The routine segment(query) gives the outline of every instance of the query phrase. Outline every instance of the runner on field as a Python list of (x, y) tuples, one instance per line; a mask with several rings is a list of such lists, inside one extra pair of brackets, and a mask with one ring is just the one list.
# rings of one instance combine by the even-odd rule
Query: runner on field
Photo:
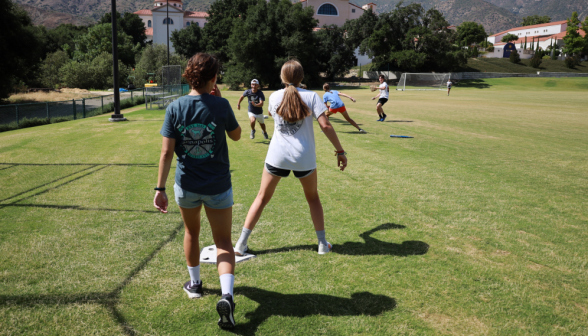
[(163, 139), (154, 205), (160, 212), (167, 213), (168, 199), (165, 190), (167, 179), (175, 151), (177, 158), (174, 193), (185, 226), (184, 249), (190, 280), (182, 286), (189, 298), (198, 298), (203, 295), (202, 282), (200, 278), (200, 254), (199, 241), (201, 209), (203, 203), (217, 250), (217, 267), (220, 280), (222, 296), (216, 307), (220, 317), (218, 325), (223, 328), (231, 328), (235, 326), (233, 314), (234, 309), (233, 294), (235, 258), (231, 237), (233, 196), (228, 151), (225, 134), (234, 141), (239, 141), (241, 134), (241, 129), (227, 100), (209, 94), (215, 85), (220, 62), (210, 54), (198, 53), (189, 60), (184, 75), (191, 87), (191, 93), (176, 100), (168, 106), (161, 132)]
[(450, 91), (453, 83), (452, 84), (450, 77), (447, 83), (447, 93), (448, 97), (450, 95)]
[[(330, 87), (328, 83), (323, 84), (323, 90), (326, 92), (323, 96), (323, 101), (328, 110), (326, 114), (327, 118), (334, 114), (339, 113), (352, 125), (357, 128), (359, 132), (364, 133), (368, 133), (360, 128), (354, 120), (350, 118), (346, 110), (345, 106), (343, 102), (338, 96), (342, 96), (348, 98), (355, 103), (357, 101), (350, 96), (339, 92), (334, 90), (330, 90)], [(329, 103), (329, 105), (326, 104)]]
[(384, 112), (382, 106), (388, 101), (389, 95), (389, 89), (388, 85), (385, 80), (385, 76), (383, 75), (379, 75), (379, 79), (380, 85), (378, 88), (380, 92), (377, 96), (372, 98), (372, 101), (379, 97), (376, 108), (377, 112), (380, 117), (379, 121), (383, 122), (386, 118), (387, 116)]
[(293, 171), (295, 177), (300, 180), (309, 206), (312, 219), (318, 240), (318, 254), (325, 254), (331, 251), (332, 245), (326, 241), (325, 235), (323, 210), (317, 188), (317, 180), (315, 142), (313, 128), (313, 118), (316, 118), (321, 128), (334, 147), (339, 169), (343, 171), (347, 165), (347, 159), (335, 131), (325, 114), (326, 108), (317, 93), (299, 88), (298, 87), (304, 76), (303, 66), (297, 61), (291, 60), (284, 64), (281, 70), (281, 79), (287, 88), (275, 92), (270, 96), (268, 109), (275, 121), (275, 131), (267, 153), (263, 170), (260, 189), (256, 198), (251, 206), (247, 215), (242, 233), (234, 248), (237, 255), (242, 255), (248, 250), (247, 243), (249, 236), (260, 217), (264, 208), (270, 201), (281, 178), (286, 177)]
[(255, 138), (255, 124), (256, 120), (260, 125), (265, 139), (269, 138), (266, 131), (266, 127), (264, 122), (263, 109), (265, 98), (264, 94), (261, 90), (257, 79), (253, 79), (251, 82), (251, 89), (246, 90), (240, 98), (237, 107), (240, 111), (240, 104), (244, 97), (248, 97), (248, 113), (251, 127), (251, 131), (250, 138), (253, 139)]

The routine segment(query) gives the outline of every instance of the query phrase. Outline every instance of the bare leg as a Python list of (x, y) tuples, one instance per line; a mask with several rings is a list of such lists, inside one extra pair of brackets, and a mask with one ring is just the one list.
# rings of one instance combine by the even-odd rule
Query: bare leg
[(256, 120), (255, 117), (251, 117), (249, 118), (250, 122), (250, 125), (252, 130), (255, 130), (255, 124)]
[(324, 230), (324, 215), (322, 205), (318, 194), (317, 185), (317, 169), (312, 174), (304, 178), (301, 178), (300, 181), (303, 187), (305, 196), (309, 206), (312, 220), (314, 225), (315, 231), (320, 231)]
[(263, 133), (267, 133), (266, 128), (266, 127), (265, 123), (260, 123), (260, 127), (261, 127)]
[(213, 237), (217, 250), (217, 268), (219, 275), (228, 274), (234, 274), (235, 262), (235, 256), (231, 240), (232, 212), (232, 207), (224, 209), (212, 209), (205, 206), (205, 210), (210, 224)]
[(340, 112), (347, 121), (348, 122), (359, 130), (360, 129), (361, 129), (354, 120), (349, 117), (348, 112), (344, 111), (346, 112)]
[(383, 117), (384, 112), (381, 104), (379, 103), (378, 102), (376, 109), (377, 109), (377, 113), (378, 113), (380, 117)]
[(184, 246), (185, 257), (187, 262), (187, 265), (191, 267), (199, 266), (200, 254), (199, 244), (200, 222), (200, 214), (202, 206), (191, 209), (187, 209), (180, 207), (180, 210), (185, 227)]
[(265, 207), (270, 201), (281, 178), (282, 177), (274, 176), (267, 172), (264, 167), (262, 175), (262, 179), (260, 189), (256, 198), (250, 208), (245, 221), (244, 228), (251, 230), (253, 230), (261, 215)]

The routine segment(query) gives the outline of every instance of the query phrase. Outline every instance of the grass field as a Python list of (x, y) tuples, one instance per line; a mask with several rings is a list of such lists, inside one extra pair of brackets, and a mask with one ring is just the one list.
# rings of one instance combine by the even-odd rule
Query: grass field
[[(292, 177), (282, 180), (248, 243), (256, 259), (236, 265), (236, 335), (588, 335), (588, 111), (588, 78), (551, 79), (490, 79), (454, 88), (449, 98), (442, 92), (391, 92), (386, 121), (379, 124), (369, 89), (343, 91), (359, 100), (355, 104), (345, 101), (352, 118), (370, 133), (360, 134), (338, 116), (332, 120), (350, 160), (346, 172), (337, 171), (333, 148), (315, 125), (320, 192), (325, 212), (327, 238), (334, 246), (334, 252), (320, 257), (316, 252), (316, 239), (300, 184)], [(189, 301), (180, 287), (188, 278), (182, 247), (183, 227), (177, 206), (172, 200), (169, 214), (157, 214), (152, 204), (161, 140), (159, 133), (164, 112), (142, 110), (124, 114), (131, 121), (110, 124), (105, 116), (0, 133), (0, 335), (229, 335), (217, 327), (215, 305), (221, 294), (215, 266), (202, 265), (205, 297)], [(263, 163), (269, 142), (262, 139), (249, 140), (245, 111), (234, 111), (244, 130), (242, 141), (229, 143), (235, 201), (233, 239), (237, 239), (246, 214), (258, 190)], [(201, 246), (213, 244), (207, 220), (202, 221)], [(240, 92), (223, 91), (234, 107)], [(413, 139), (390, 139), (389, 134), (410, 135)], [(273, 132), (273, 119), (267, 119), (270, 136)]]

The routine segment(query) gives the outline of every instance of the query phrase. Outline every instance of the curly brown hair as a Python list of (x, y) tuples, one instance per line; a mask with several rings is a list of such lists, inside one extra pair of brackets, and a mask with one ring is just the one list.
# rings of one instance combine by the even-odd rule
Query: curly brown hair
[(189, 60), (183, 76), (189, 83), (192, 89), (199, 89), (204, 87), (206, 83), (216, 76), (220, 68), (220, 64), (217, 58), (207, 53), (197, 53)]

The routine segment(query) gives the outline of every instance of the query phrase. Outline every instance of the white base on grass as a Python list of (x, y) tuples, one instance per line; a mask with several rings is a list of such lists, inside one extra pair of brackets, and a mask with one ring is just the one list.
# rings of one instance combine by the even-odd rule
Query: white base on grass
[[(212, 245), (205, 247), (201, 250), (200, 257), (200, 263), (216, 264), (217, 260), (217, 252), (216, 247), (215, 245)], [(252, 254), (246, 253), (244, 254), (246, 255), (240, 256), (235, 255), (235, 262), (237, 263), (254, 258), (256, 256)]]
[(264, 119), (268, 119), (270, 117), (265, 115), (264, 114)]

